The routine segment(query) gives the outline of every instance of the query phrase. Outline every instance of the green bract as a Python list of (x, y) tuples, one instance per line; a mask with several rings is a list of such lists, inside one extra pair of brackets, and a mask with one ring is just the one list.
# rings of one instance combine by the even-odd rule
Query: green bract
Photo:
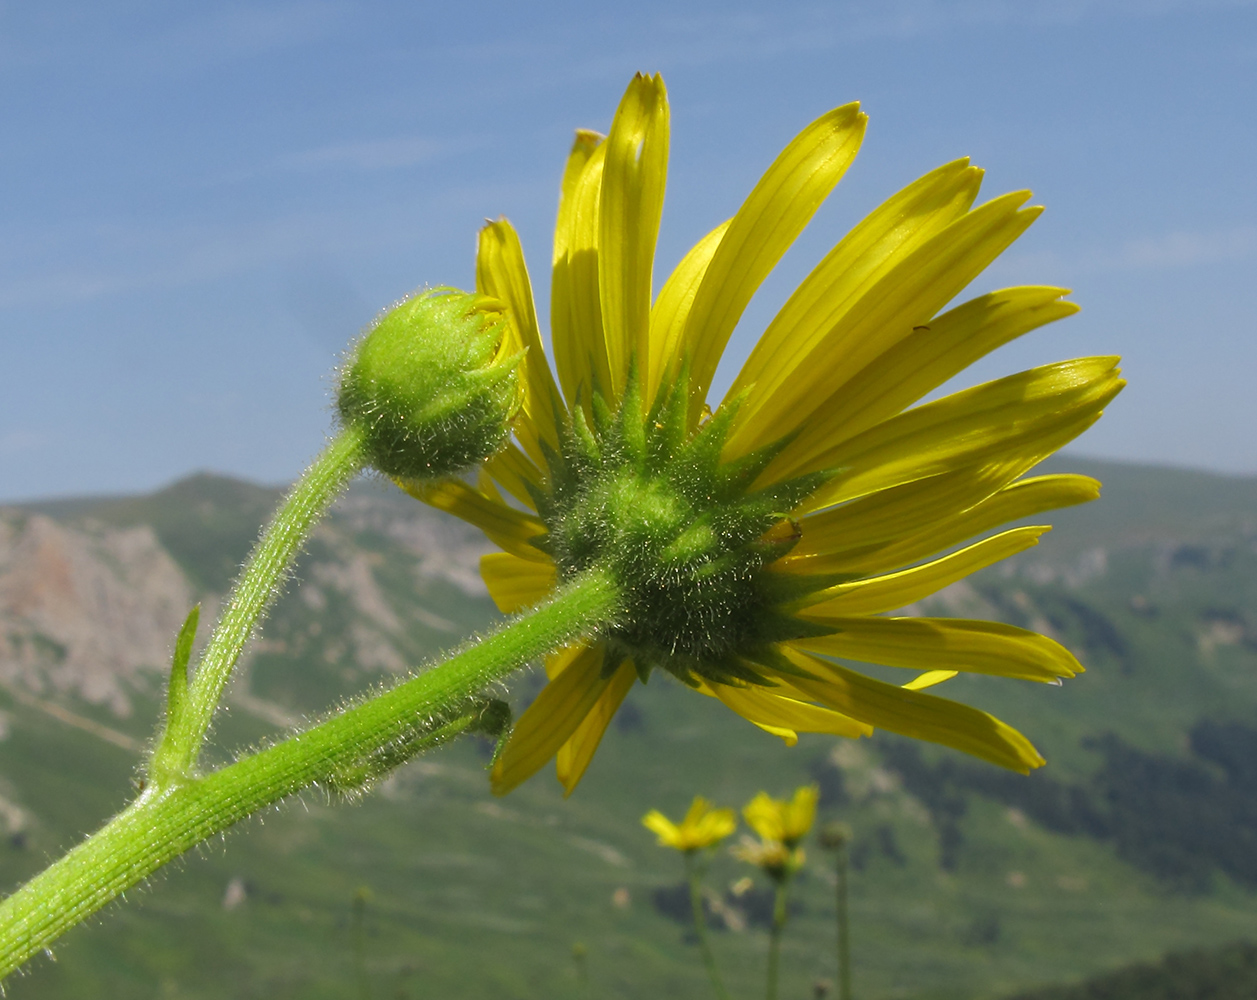
[(516, 372), (520, 356), (503, 353), (505, 323), (501, 305), (492, 299), (445, 288), (419, 293), (386, 313), (357, 344), (343, 370), (338, 393), (338, 410), (344, 423), (362, 428), (368, 462), (389, 476), (426, 479), (453, 475), (494, 454), (506, 439), (519, 399)]
[[(555, 562), (560, 578), (572, 578), (596, 565), (610, 572), (623, 594), (623, 618), (603, 632), (610, 651), (605, 671), (631, 658), (643, 677), (657, 665), (693, 685), (695, 676), (716, 682), (771, 684), (754, 665), (770, 653), (772, 643), (831, 631), (785, 614), (780, 605), (798, 590), (764, 568), (790, 550), (798, 539), (788, 514), (831, 475), (817, 472), (752, 492), (746, 489), (781, 448), (777, 443), (734, 463), (721, 463), (720, 455), (738, 405), (730, 403), (692, 431), (688, 415), (690, 388), (685, 371), (643, 418), (636, 365), (632, 367), (622, 403), (613, 414), (599, 393), (592, 396), (592, 427), (578, 406), (560, 455), (553, 456), (554, 479), (549, 489), (536, 489), (534, 497), (549, 533), (538, 541)], [(818, 591), (834, 581), (814, 577), (799, 578)]]

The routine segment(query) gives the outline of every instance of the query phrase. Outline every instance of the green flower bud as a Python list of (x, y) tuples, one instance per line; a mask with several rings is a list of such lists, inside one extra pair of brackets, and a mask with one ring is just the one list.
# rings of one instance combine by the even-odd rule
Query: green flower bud
[(503, 307), (497, 300), (448, 288), (439, 288), (414, 295), (389, 311), (357, 342), (341, 372), (337, 406), (344, 424), (358, 426), (365, 434), (365, 448), (370, 464), (389, 476), (413, 479), (432, 479), (453, 475), (493, 455), (505, 443), (520, 397), (516, 372), (522, 354), (511, 353)]

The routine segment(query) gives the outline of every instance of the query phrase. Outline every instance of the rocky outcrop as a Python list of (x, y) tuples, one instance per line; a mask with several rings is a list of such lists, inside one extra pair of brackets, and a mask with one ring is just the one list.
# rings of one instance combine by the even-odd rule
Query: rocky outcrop
[(104, 704), (121, 717), (132, 709), (128, 693), (141, 672), (166, 670), (174, 637), (194, 598), (183, 573), (147, 526), (113, 528), (88, 520), (68, 526), (42, 514), (0, 509), (0, 681), (39, 694), (73, 694), (95, 704)]

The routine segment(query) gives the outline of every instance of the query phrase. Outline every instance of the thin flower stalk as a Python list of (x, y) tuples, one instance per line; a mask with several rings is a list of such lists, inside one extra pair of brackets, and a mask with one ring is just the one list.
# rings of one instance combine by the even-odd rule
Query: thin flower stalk
[(719, 1000), (729, 1000), (729, 995), (720, 974), (707, 932), (702, 883), (702, 872), (695, 856), (696, 852), (692, 850), (684, 852), (686, 872), (689, 888), (693, 922), (696, 937), (705, 968), (714, 991)]
[(701, 796), (696, 796), (681, 823), (674, 823), (657, 810), (652, 810), (642, 818), (643, 825), (657, 834), (659, 845), (681, 852), (684, 860), (695, 933), (703, 960), (714, 991), (720, 1000), (728, 1000), (728, 994), (718, 970), (707, 933), (702, 886), (702, 868), (699, 862), (700, 852), (712, 848), (736, 830), (736, 819), (732, 810), (712, 808), (711, 804)]

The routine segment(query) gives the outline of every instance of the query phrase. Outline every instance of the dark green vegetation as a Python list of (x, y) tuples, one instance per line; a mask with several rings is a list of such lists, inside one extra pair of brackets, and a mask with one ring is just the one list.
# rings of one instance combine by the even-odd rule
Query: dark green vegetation
[[(854, 826), (852, 912), (856, 995), (861, 998), (994, 998), (1094, 976), (1164, 954), (1257, 937), (1254, 794), (1257, 729), (1257, 483), (1181, 471), (1058, 461), (1106, 481), (1105, 500), (1049, 518), (1059, 527), (1036, 549), (942, 596), (931, 612), (997, 617), (1053, 632), (1080, 655), (1089, 672), (1059, 688), (978, 677), (952, 680), (939, 691), (995, 712), (1033, 737), (1051, 763), (1028, 779), (949, 752), (878, 735), (860, 743), (812, 738), (791, 749), (661, 674), (634, 691), (580, 787), (566, 802), (548, 771), (502, 800), (488, 795), (485, 746), (467, 740), (405, 766), (365, 798), (346, 805), (315, 790), (200, 851), (63, 942), (56, 959), (7, 984), (10, 997), (347, 997), (410, 998), (706, 997), (706, 980), (684, 925), (668, 917), (682, 864), (638, 824), (652, 806), (678, 817), (696, 792), (736, 807), (762, 788), (779, 796), (812, 779), (822, 785), (824, 813)], [(269, 620), (216, 732), (220, 760), (275, 733), (285, 717), (312, 717), (492, 620), (490, 602), (466, 589), (473, 539), (400, 495), (370, 486), (356, 491), (313, 540), (296, 580)], [(160, 704), (160, 673), (136, 683), (129, 717), (45, 690), (43, 711), (19, 690), (0, 690), (7, 737), (0, 745), (1, 879), (13, 886), (102, 820), (128, 796), (138, 753), (101, 738), (99, 727), (144, 741)], [(222, 591), (278, 494), (204, 476), (146, 498), (42, 505), (62, 523), (149, 524), (200, 594)], [(712, 946), (739, 998), (759, 995), (766, 941), (762, 887), (731, 891), (747, 870), (721, 851), (710, 864)], [(784, 946), (782, 998), (808, 998), (815, 979), (834, 979), (832, 859), (812, 843)], [(1186, 993), (1055, 992), (1051, 1000), (1188, 997)], [(525, 674), (510, 689), (518, 705), (537, 691), (541, 679)], [(48, 702), (77, 713), (78, 726), (47, 711)], [(1163, 968), (1193, 969), (1204, 961), (1184, 955)], [(1088, 986), (1139, 980), (1136, 970)], [(1231, 953), (1236, 970), (1253, 960), (1242, 948)]]
[(1157, 963), (1141, 963), (1072, 987), (1052, 987), (1020, 994), (1012, 1000), (1250, 1000), (1257, 995), (1257, 945), (1238, 943), (1216, 949), (1171, 954)]

